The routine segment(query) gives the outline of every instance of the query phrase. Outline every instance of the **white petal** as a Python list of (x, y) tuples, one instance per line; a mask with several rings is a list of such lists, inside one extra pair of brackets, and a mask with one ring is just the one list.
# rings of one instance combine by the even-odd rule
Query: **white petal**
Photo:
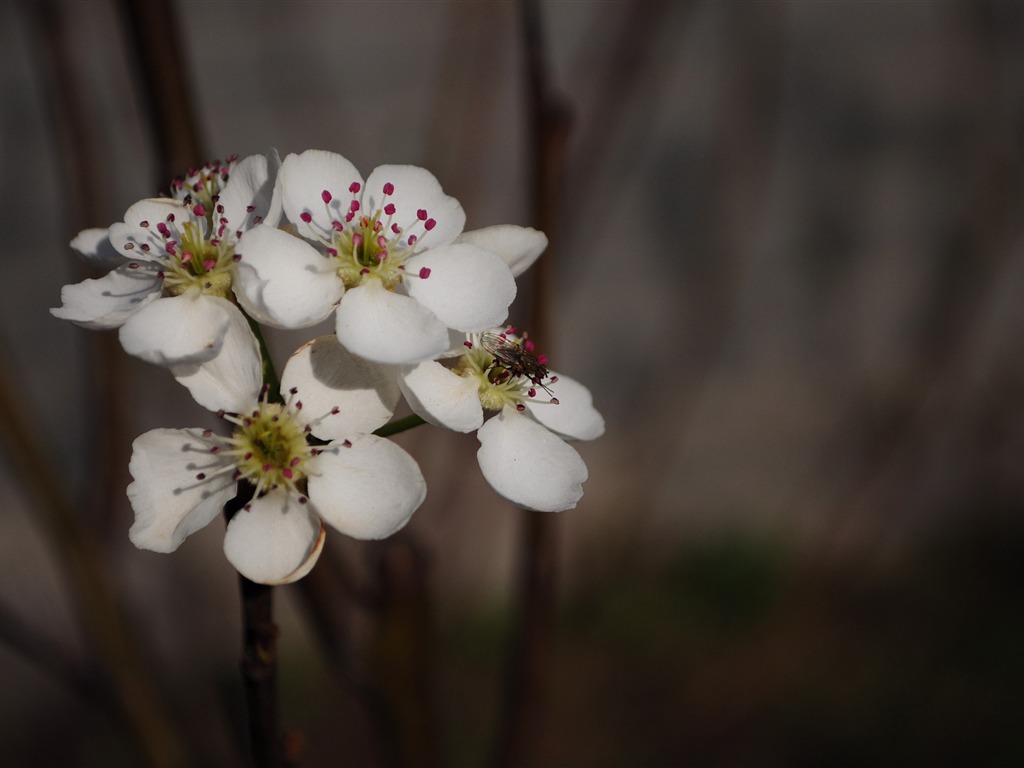
[(107, 229), (92, 228), (81, 231), (70, 243), (71, 247), (77, 251), (89, 264), (100, 269), (113, 269), (125, 262), (127, 257), (116, 249), (110, 241)]
[(224, 299), (206, 295), (194, 288), (178, 296), (160, 298), (151, 302), (128, 318), (119, 331), (120, 340), (126, 352), (149, 362), (167, 367), (209, 361), (219, 353), (224, 336), (231, 321), (231, 304)]
[(534, 229), (510, 225), (497, 225), (463, 233), (455, 242), (472, 244), (498, 254), (510, 268), (513, 276), (517, 277), (528, 269), (547, 247), (548, 239), (544, 233)]
[(241, 160), (231, 169), (228, 182), (220, 193), (217, 203), (224, 211), (215, 215), (215, 222), (222, 218), (227, 219), (225, 238), (230, 241), (236, 239), (236, 232), (249, 230), (256, 221), (263, 219), (269, 210), (275, 180), (268, 168), (268, 158), (262, 155), (252, 155)]
[[(400, 395), (395, 367), (370, 362), (349, 353), (332, 334), (310, 341), (294, 353), (286, 365), (281, 380), (281, 389), (287, 399), (295, 389), (294, 398), (303, 404), (297, 415), (309, 424), (315, 436), (325, 440), (348, 438), (371, 432), (390, 420)], [(328, 415), (334, 407), (338, 407), (339, 413)]]
[(268, 209), (262, 221), (271, 226), (277, 227), (281, 224), (284, 217), (280, 184), (276, 182), (281, 164), (279, 155), (276, 149), (271, 149), (266, 155), (269, 177), (274, 180), (271, 198)]
[(588, 477), (587, 467), (575, 449), (529, 417), (509, 407), (488, 421), (476, 432), (481, 445), (477, 455), (481, 470), (488, 483), (503, 497), (523, 508), (541, 511), (561, 511), (575, 507), (583, 493), (582, 484)]
[(244, 234), (234, 250), (240, 259), (236, 266), (233, 288), (239, 301), (249, 314), (261, 323), (282, 328), (301, 328), (313, 325), (328, 317), (345, 291), (333, 267), (334, 262), (301, 239), (267, 225), (259, 225)]
[(191, 222), (205, 235), (207, 228), (205, 218), (196, 217), (191, 208), (176, 200), (159, 198), (141, 200), (134, 204), (126, 211), (123, 223), (115, 223), (108, 230), (111, 244), (116, 251), (136, 260), (157, 260), (164, 252), (165, 240), (158, 232), (157, 225), (162, 222), (167, 223), (172, 233), (181, 231), (184, 224)]
[(589, 440), (597, 438), (604, 433), (605, 425), (602, 415), (593, 407), (591, 393), (585, 386), (571, 378), (551, 372), (558, 380), (549, 386), (553, 396), (558, 400), (558, 404), (551, 404), (548, 400), (550, 396), (538, 387), (537, 396), (526, 403), (530, 412), (541, 424), (564, 438), (572, 440)]
[[(335, 153), (321, 150), (308, 150), (298, 155), (292, 154), (287, 156), (281, 165), (278, 175), (281, 202), (285, 216), (296, 226), (300, 235), (321, 241), (330, 236), (332, 220), (343, 221), (353, 197), (349, 189), (352, 183), (362, 184), (362, 176), (352, 164), (342, 156)], [(303, 212), (312, 216), (312, 222), (308, 224), (301, 219)], [(325, 203), (322, 196), (324, 191), (329, 192), (332, 198), (329, 203)]]
[[(409, 295), (428, 308), (448, 327), (467, 332), (483, 331), (503, 323), (508, 315), (508, 308), (516, 294), (516, 284), (508, 267), (497, 254), (468, 244), (456, 244), (440, 248), (433, 248), (408, 260), (406, 266), (411, 276), (407, 281)], [(427, 278), (416, 277), (423, 267), (431, 269)]]
[[(450, 243), (462, 232), (466, 217), (462, 206), (456, 199), (445, 194), (438, 180), (426, 169), (409, 165), (385, 165), (377, 168), (368, 177), (363, 195), (363, 210), (369, 214), (384, 207), (383, 188), (389, 181), (394, 187), (394, 192), (385, 201), (395, 205), (396, 211), (391, 219), (407, 234), (416, 234), (419, 246), (430, 248)], [(426, 217), (435, 221), (433, 229), (427, 231), (417, 215), (420, 210), (426, 211)]]
[(262, 385), (262, 364), (258, 343), (247, 321), (238, 308), (226, 300), (218, 299), (226, 304), (230, 317), (230, 322), (225, 332), (220, 350), (214, 358), (203, 363), (174, 366), (172, 372), (176, 380), (188, 389), (198, 404), (212, 411), (222, 410), (233, 413), (238, 413), (248, 410), (258, 399)]
[(298, 496), (279, 488), (256, 499), (233, 516), (228, 525), (224, 541), (224, 550), (228, 560), (242, 575), (254, 582), (266, 584), (280, 584), (292, 582), (307, 574), (315, 564), (322, 550), (324, 539), (324, 526), (309, 504), (300, 503)]
[(470, 335), (462, 332), (449, 329), (449, 347), (435, 359), (455, 358), (460, 357), (466, 352), (466, 341), (472, 342)]
[(336, 442), (326, 447), (316, 459), (316, 473), (308, 478), (309, 497), (316, 509), (328, 524), (345, 534), (358, 539), (382, 539), (403, 527), (425, 498), (426, 486), (418, 466), (411, 456), (392, 441), (371, 435), (353, 439), (350, 448)]
[[(230, 459), (210, 453), (208, 445), (200, 436), (200, 430), (157, 429), (143, 434), (134, 441), (129, 469), (134, 481), (127, 487), (127, 494), (135, 514), (135, 521), (129, 533), (130, 540), (139, 548), (162, 552), (173, 552), (188, 535), (205, 526), (217, 516), (226, 502), (235, 496), (237, 486), (230, 471), (216, 474), (218, 470), (230, 465)], [(205, 479), (196, 478), (201, 473), (205, 473)]]
[(474, 378), (461, 376), (434, 361), (424, 361), (404, 372), (400, 380), (402, 392), (413, 411), (432, 424), (465, 433), (478, 429), (483, 422), (483, 410), (479, 400), (478, 383)]
[(347, 291), (338, 308), (336, 329), (339, 340), (350, 352), (376, 362), (396, 364), (413, 363), (436, 356), (448, 348), (449, 340), (447, 328), (426, 308), (410, 297), (387, 290), (379, 280), (371, 279), (362, 285)]
[(101, 278), (86, 280), (77, 284), (64, 286), (61, 292), (62, 307), (49, 310), (56, 317), (68, 320), (91, 329), (107, 329), (119, 327), (134, 313), (160, 296), (163, 280), (150, 265), (134, 263), (117, 268)]

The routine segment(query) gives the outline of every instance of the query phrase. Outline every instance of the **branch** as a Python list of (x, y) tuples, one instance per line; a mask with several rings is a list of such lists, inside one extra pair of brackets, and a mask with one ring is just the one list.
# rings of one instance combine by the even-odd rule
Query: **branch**
[[(530, 749), (538, 743), (540, 727), (544, 720), (545, 685), (551, 665), (551, 647), (554, 621), (557, 551), (557, 517), (542, 513), (526, 513), (523, 518), (519, 547), (519, 568), (516, 597), (514, 631), (505, 677), (505, 697), (493, 762), (497, 768), (532, 764)], [(548, 236), (550, 246), (533, 270), (532, 297), (527, 325), (533, 338), (544, 338), (545, 348), (550, 349), (549, 295), (557, 253), (560, 193), (571, 114), (566, 102), (552, 93), (545, 59), (540, 10), (537, 0), (524, 0), (521, 4), (526, 60), (527, 102), (532, 175), (533, 225)]]
[(140, 91), (157, 145), (159, 184), (166, 184), (173, 178), (206, 160), (188, 86), (186, 69), (182, 54), (185, 48), (178, 31), (178, 24), (169, 0), (118, 0), (126, 33), (133, 47), (142, 75)]

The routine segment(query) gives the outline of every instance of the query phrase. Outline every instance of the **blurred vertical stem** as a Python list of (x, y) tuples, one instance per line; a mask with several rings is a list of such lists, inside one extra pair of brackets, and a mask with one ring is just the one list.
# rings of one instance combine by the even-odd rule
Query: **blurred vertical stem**
[[(328, 548), (311, 573), (292, 586), (298, 593), (313, 629), (334, 674), (363, 709), (379, 764), (395, 768), (429, 768), (441, 764), (432, 672), (433, 645), (432, 612), (426, 557), (416, 542), (405, 533), (381, 542), (363, 542), (373, 581), (360, 586)], [(356, 611), (368, 620), (364, 664), (357, 663), (355, 642), (348, 625)]]
[(119, 0), (123, 24), (139, 65), (141, 98), (149, 119), (159, 160), (157, 170), (159, 183), (168, 184), (171, 179), (208, 159), (202, 145), (182, 56), (184, 50), (171, 0)]
[[(554, 623), (557, 552), (557, 516), (540, 513), (526, 513), (522, 518), (519, 546), (514, 631), (506, 671), (504, 699), (493, 763), (499, 768), (532, 764), (544, 716), (544, 687), (551, 665), (551, 649)], [(559, 209), (565, 150), (570, 126), (570, 113), (567, 104), (552, 92), (546, 61), (539, 1), (521, 0), (522, 30), (525, 48), (526, 86), (533, 225), (547, 234), (550, 246), (532, 270), (531, 301), (526, 325), (533, 338), (542, 340), (545, 349), (550, 350), (549, 296), (557, 254)]]
[[(103, 189), (97, 189), (97, 180), (103, 177), (94, 128), (87, 118), (88, 106), (84, 101), (81, 84), (76, 78), (65, 8), (52, 0), (24, 0), (23, 5), (32, 22), (37, 67), (46, 81), (46, 106), (58, 153), (59, 184), (65, 190), (60, 199), (70, 201), (74, 212), (63, 235), (69, 239), (81, 229), (94, 225), (106, 216)], [(93, 435), (87, 474), (93, 481), (85, 514), (96, 531), (122, 530), (120, 521), (115, 521), (127, 474), (124, 462), (124, 447), (130, 439), (125, 426), (123, 398), (118, 397), (123, 381), (122, 349), (115, 334), (84, 334), (90, 366), (80, 385), (83, 398), (91, 404), (83, 413), (83, 433)], [(96, 276), (95, 270), (76, 260), (76, 280)]]
[(15, 369), (7, 363), (7, 356), (0, 354), (0, 439), (16, 476), (20, 478), (48, 530), (73, 596), (73, 601), (93, 649), (101, 659), (121, 706), (121, 712), (147, 764), (155, 766), (184, 766), (188, 764), (181, 739), (154, 685), (155, 676), (147, 670), (137, 642), (128, 630), (99, 557), (100, 548), (94, 538), (83, 526), (78, 511), (69, 498), (62, 476), (56, 472), (26, 415), (31, 413), (5, 374)]
[[(32, 424), (26, 415), (35, 412), (5, 374), (14, 369), (5, 350), (0, 350), (0, 444), (45, 526), (71, 594), (72, 604), (104, 672), (102, 704), (114, 703), (145, 763), (154, 766), (183, 766), (191, 763), (176, 724), (166, 709), (163, 696), (130, 628), (102, 563), (100, 542), (84, 523), (88, 516), (72, 499), (63, 475), (56, 470), (38, 434), (38, 425)], [(62, 8), (58, 3), (34, 1), (21, 4), (31, 25), (38, 68), (46, 81), (47, 105), (60, 163), (67, 176), (61, 182), (71, 190), (64, 198), (72, 200), (80, 220), (96, 215), (96, 159), (76, 81)], [(98, 416), (106, 429), (93, 439), (93, 449), (101, 458), (90, 474), (101, 488), (93, 505), (97, 510), (109, 504), (113, 469), (111, 441), (121, 430), (116, 405)], [(115, 377), (107, 377), (117, 366), (107, 365), (112, 347), (110, 339), (98, 343), (105, 362), (94, 376), (110, 388), (97, 387), (100, 408), (117, 400), (113, 395)], [(53, 652), (37, 648), (41, 662), (53, 669)]]
[[(371, 596), (364, 594), (356, 584), (353, 575), (346, 572), (338, 558), (333, 556), (329, 539), (324, 552), (314, 570), (289, 588), (296, 590), (310, 625), (335, 678), (354, 698), (362, 709), (373, 735), (381, 764), (389, 766), (400, 765), (400, 754), (394, 719), (386, 702), (371, 682), (365, 670), (355, 663), (354, 637), (348, 630), (352, 609), (372, 610)], [(372, 595), (372, 601), (379, 599), (377, 595)]]
[(379, 736), (391, 736), (391, 742), (382, 754), (396, 768), (431, 768), (440, 764), (438, 730), (433, 702), (432, 674), (433, 634), (431, 625), (432, 607), (426, 559), (412, 537), (401, 535), (375, 546), (376, 576), (379, 587), (374, 601), (372, 635), (367, 645), (366, 666), (374, 685), (374, 691), (384, 707), (375, 713)]

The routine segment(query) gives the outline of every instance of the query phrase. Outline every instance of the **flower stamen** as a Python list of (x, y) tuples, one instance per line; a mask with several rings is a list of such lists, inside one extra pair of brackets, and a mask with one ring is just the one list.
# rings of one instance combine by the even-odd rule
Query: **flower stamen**
[[(355, 181), (347, 188), (351, 196), (346, 206), (331, 190), (323, 189), (319, 195), (325, 207), (326, 218), (318, 221), (310, 210), (301, 211), (299, 218), (308, 226), (307, 235), (321, 244), (324, 253), (335, 262), (334, 268), (347, 289), (361, 285), (369, 279), (378, 279), (388, 290), (393, 290), (409, 275), (404, 272), (404, 263), (420, 249), (423, 234), (435, 228), (437, 223), (425, 209), (418, 209), (413, 217), (403, 226), (397, 204), (391, 198), (395, 192), (395, 185), (389, 181), (382, 185), (379, 206), (371, 211), (364, 211), (363, 185)], [(429, 268), (419, 269), (419, 277), (424, 280), (430, 273)], [(422, 227), (422, 235), (413, 234), (417, 227)]]
[(515, 406), (517, 410), (524, 411), (526, 400), (536, 403), (538, 387), (550, 395), (545, 404), (559, 405), (549, 386), (558, 379), (550, 375), (546, 365), (547, 357), (533, 354), (534, 346), (525, 333), (516, 337), (514, 328), (510, 327), (500, 333), (485, 333), (472, 336), (464, 342), (466, 350), (453, 370), (460, 375), (475, 377), (479, 382), (479, 393), (481, 404), (486, 410), (499, 411), (507, 405)]

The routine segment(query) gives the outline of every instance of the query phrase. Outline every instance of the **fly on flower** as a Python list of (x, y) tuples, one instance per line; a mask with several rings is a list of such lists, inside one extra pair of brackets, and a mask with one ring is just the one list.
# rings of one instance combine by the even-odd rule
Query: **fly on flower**
[[(547, 357), (536, 353), (533, 341), (509, 328), (467, 335), (462, 353), (452, 365), (430, 360), (402, 370), (400, 387), (413, 411), (430, 423), (461, 432), (476, 432), (481, 445), (476, 457), (486, 481), (502, 496), (523, 508), (554, 513), (573, 508), (583, 495), (582, 485), (588, 476), (586, 465), (570, 441), (594, 439), (604, 433), (604, 419), (593, 406), (590, 390), (567, 376), (555, 375), (548, 367)], [(550, 398), (536, 397), (542, 387)]]
[[(526, 378), (549, 394), (553, 394), (548, 385), (557, 381), (557, 376), (550, 378), (545, 356), (534, 354), (532, 343), (524, 333), (521, 339), (511, 339), (508, 335), (515, 332), (511, 327), (502, 333), (485, 332), (480, 335), (480, 346), (494, 357), (496, 364), (500, 365), (509, 376)], [(550, 402), (557, 405), (559, 400), (552, 396)]]

